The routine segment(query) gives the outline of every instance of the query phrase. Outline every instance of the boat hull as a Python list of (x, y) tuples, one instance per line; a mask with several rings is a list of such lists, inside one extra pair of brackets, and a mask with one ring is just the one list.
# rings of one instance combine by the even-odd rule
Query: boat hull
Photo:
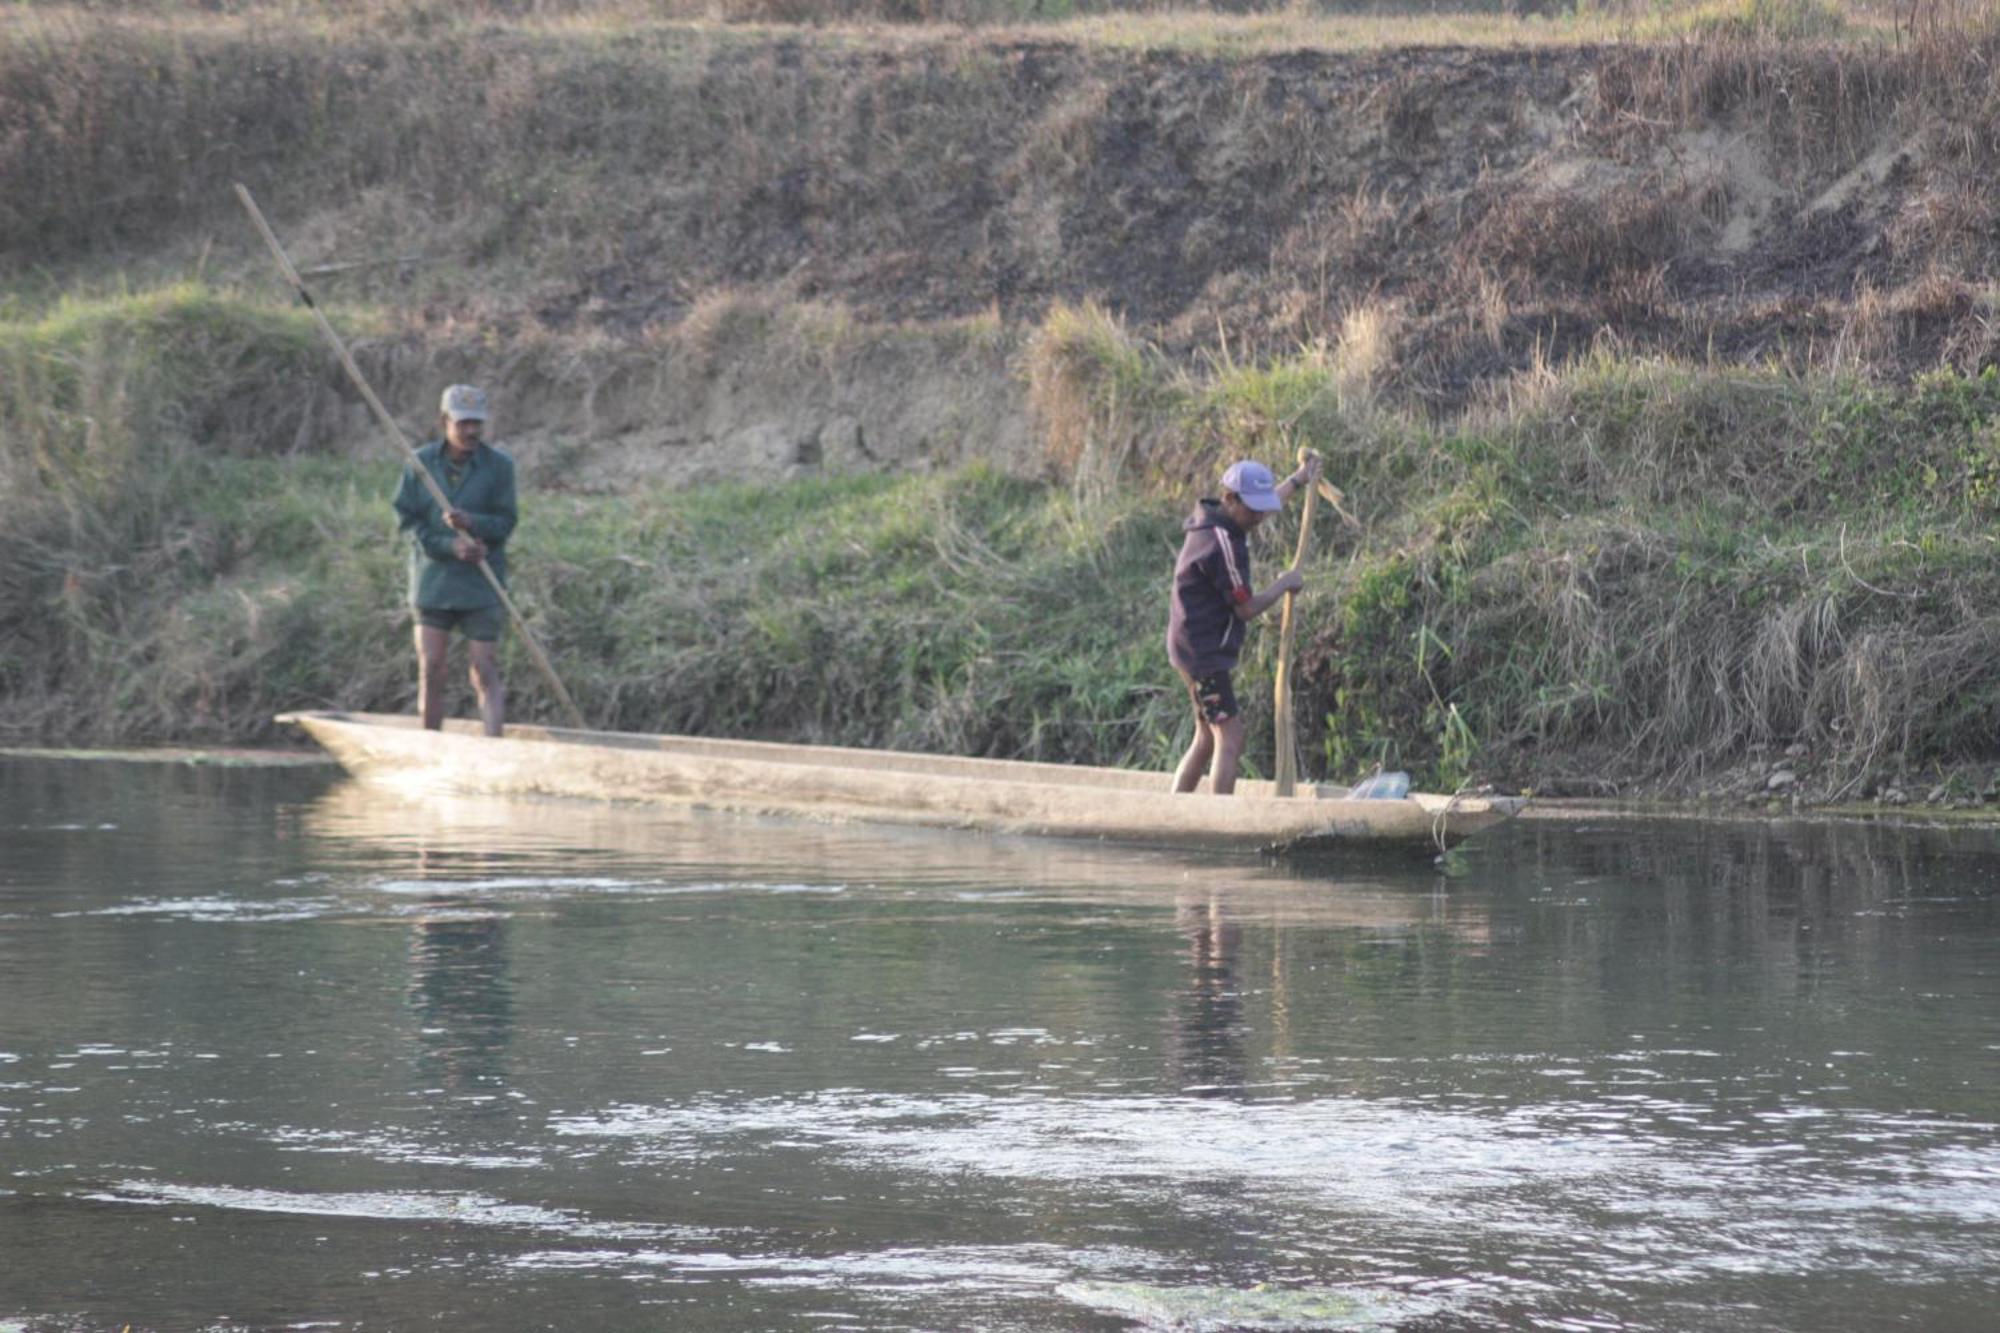
[(1148, 845), (1297, 852), (1364, 844), (1441, 848), (1511, 818), (1525, 804), (1520, 798), (1414, 795), (1402, 800), (1347, 800), (1340, 791), (1306, 784), (1292, 797), (1278, 798), (1264, 782), (1244, 782), (1233, 797), (1173, 794), (1164, 775), (1123, 770), (866, 750), (515, 726), (502, 738), (485, 738), (469, 723), (451, 723), (442, 732), (425, 732), (411, 716), (303, 711), (279, 717), (304, 729), (357, 778), (407, 789), (659, 803), (753, 813), (975, 829), (1004, 833), (1089, 838)]

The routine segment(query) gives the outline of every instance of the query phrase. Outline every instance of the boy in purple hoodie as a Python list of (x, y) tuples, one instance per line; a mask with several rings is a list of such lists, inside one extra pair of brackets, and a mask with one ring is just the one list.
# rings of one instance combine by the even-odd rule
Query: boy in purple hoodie
[(1204, 771), (1211, 771), (1213, 794), (1232, 794), (1245, 741), (1245, 729), (1231, 680), (1245, 635), (1244, 625), (1304, 583), (1297, 569), (1286, 570), (1261, 592), (1252, 591), (1247, 535), (1296, 492), (1315, 483), (1320, 465), (1317, 455), (1279, 484), (1268, 467), (1249, 459), (1234, 463), (1222, 474), (1222, 499), (1201, 499), (1184, 525), (1186, 536), (1175, 568), (1167, 642), (1169, 659), (1188, 687), (1196, 721), (1194, 740), (1176, 770), (1174, 791), (1195, 792)]

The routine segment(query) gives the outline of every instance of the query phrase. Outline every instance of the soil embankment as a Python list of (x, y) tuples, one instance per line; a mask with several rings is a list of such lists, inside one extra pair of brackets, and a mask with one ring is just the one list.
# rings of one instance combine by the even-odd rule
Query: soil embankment
[[(425, 382), (443, 368), (514, 374), (513, 432), (546, 430), (649, 455), (644, 466), (701, 474), (722, 457), (809, 464), (1033, 455), (1019, 381), (991, 350), (1062, 302), (1095, 300), (1170, 352), (1269, 356), (1370, 331), (1374, 388), (1430, 411), (1456, 411), (1510, 377), (1599, 347), (1728, 363), (1849, 364), (1887, 375), (1986, 364), (1996, 346), (1984, 294), (2000, 258), (1990, 200), (1992, 65), (1973, 50), (1947, 70), (1908, 50), (1750, 45), (1305, 52), (1256, 57), (1117, 50), (966, 34), (857, 40), (663, 27), (609, 36), (554, 28), (394, 37), (227, 27), (178, 33), (95, 27), (71, 43), (23, 44), (1, 65), (0, 252), (71, 282), (105, 265), (264, 279), (227, 187), (246, 179), (282, 221), (325, 296), (393, 311), (382, 375)], [(853, 327), (984, 329), (984, 351), (876, 337), (849, 365)], [(820, 308), (800, 347), (765, 356), (763, 315), (796, 304)], [(298, 426), (315, 444), (350, 443), (366, 422), (321, 401)]]
[[(1366, 515), (1364, 528), (1335, 538), (1304, 655), (1312, 768), (1340, 771), (1386, 757), (1535, 785), (1675, 781), (1793, 749), (1793, 777), (1828, 791), (1871, 789), (1906, 768), (1980, 760), (2000, 626), (1989, 613), (1985, 534), (1998, 458), (1992, 39), (1890, 46), (1754, 42), (1206, 54), (934, 30), (865, 34), (661, 25), (496, 24), (391, 32), (250, 22), (25, 26), (0, 47), (0, 250), (26, 275), (10, 288), (14, 504), (36, 503), (38, 544), (0, 586), (0, 617), (28, 627), (0, 667), (15, 728), (40, 737), (106, 727), (57, 703), (59, 667), (145, 618), (91, 601), (103, 570), (58, 549), (81, 539), (75, 488), (51, 482), (90, 473), (93, 505), (123, 493), (120, 471), (162, 435), (196, 451), (291, 470), (377, 457), (365, 412), (282, 307), (228, 183), (258, 192), (358, 353), (416, 430), (436, 384), (466, 378), (500, 389), (507, 433), (537, 490), (568, 493), (579, 518), (646, 488), (930, 473), (984, 463), (1028, 485), (976, 482), (952, 523), (914, 548), (937, 577), (1136, 593), (1157, 551), (1123, 536), (1062, 563), (999, 574), (993, 495), (1084, 508), (1034, 522), (1167, 524), (1225, 453), (1325, 449)], [(771, 631), (783, 662), (810, 663), (837, 640), (904, 682), (830, 693), (809, 711), (784, 704), (781, 660), (709, 719), (606, 667), (600, 687), (621, 721), (1156, 761), (1173, 747), (1171, 700), (1140, 684), (1151, 616), (1098, 616), (1108, 635), (1021, 697), (996, 684), (1016, 648), (959, 636), (939, 661), (828, 637)], [(241, 668), (203, 668), (130, 733), (254, 734), (264, 699)], [(239, 532), (200, 544), (188, 589), (219, 587), (259, 539)], [(393, 705), (399, 680), (371, 665), (340, 697)], [(615, 577), (544, 590), (588, 607), (629, 593)], [(133, 543), (173, 545), (161, 516), (119, 518)], [(1077, 715), (1078, 680), (1109, 677), (1107, 696)], [(1156, 506), (1151, 516), (1099, 510), (1111, 493)]]

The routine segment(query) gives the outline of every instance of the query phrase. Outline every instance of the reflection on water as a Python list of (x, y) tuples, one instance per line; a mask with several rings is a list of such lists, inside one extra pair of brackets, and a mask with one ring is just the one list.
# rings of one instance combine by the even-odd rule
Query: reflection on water
[[(1175, 1080), (1187, 1091), (1207, 1094), (1240, 1092), (1250, 1077), (1241, 987), (1246, 983), (1238, 975), (1241, 927), (1231, 920), (1221, 899), (1211, 896), (1205, 901), (1184, 901), (1176, 905), (1176, 928), (1186, 941), (1188, 984), (1175, 1003), (1169, 1048)], [(1281, 978), (1274, 977), (1274, 993), (1282, 994)]]
[[(511, 859), (561, 860), (578, 886), (595, 870), (612, 871), (599, 887), (618, 888), (620, 872), (640, 872), (685, 886), (811, 874), (829, 889), (869, 886), (874, 879), (851, 869), (893, 874), (894, 887), (944, 886), (978, 899), (1017, 897), (1041, 891), (1114, 900), (1137, 893), (1151, 903), (1164, 885), (1182, 886), (1188, 893), (1223, 896), (1248, 911), (1299, 920), (1401, 923), (1434, 905), (1409, 903), (1407, 886), (1435, 882), (1427, 861), (1396, 852), (1357, 863), (1266, 863), (1057, 840), (709, 814), (674, 808), (438, 797), (426, 798), (421, 822), (361, 784), (342, 783), (298, 812), (301, 829), (312, 836), (377, 852), (403, 848), (422, 866), (477, 865), (496, 876)], [(1360, 888), (1360, 896), (1297, 893), (1300, 884)]]
[(381, 1326), (823, 1328), (1987, 1328), (2000, 1283), (2000, 935), (1994, 835), (1862, 825), (1519, 826), (1440, 867), (1400, 859), (1284, 866), (1073, 844), (552, 803), (390, 800), (330, 776), (12, 763), (0, 768), (0, 1328)]
[(506, 918), (493, 913), (465, 913), (451, 894), (424, 900), (428, 911), (414, 923), (411, 944), (412, 979), (410, 997), (422, 1037), (418, 1069), (446, 1090), (463, 1094), (485, 1088), (496, 1098), (507, 1083), (504, 1055), (511, 1021), (511, 987), (507, 973)]

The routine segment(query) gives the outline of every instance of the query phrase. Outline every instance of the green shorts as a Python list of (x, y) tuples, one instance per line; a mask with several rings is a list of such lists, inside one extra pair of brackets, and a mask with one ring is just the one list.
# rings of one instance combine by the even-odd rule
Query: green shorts
[(482, 608), (464, 609), (443, 609), (417, 608), (418, 621), (424, 626), (449, 632), (456, 629), (468, 640), (487, 642), (497, 641), (505, 624), (505, 613), (502, 607), (495, 605)]

